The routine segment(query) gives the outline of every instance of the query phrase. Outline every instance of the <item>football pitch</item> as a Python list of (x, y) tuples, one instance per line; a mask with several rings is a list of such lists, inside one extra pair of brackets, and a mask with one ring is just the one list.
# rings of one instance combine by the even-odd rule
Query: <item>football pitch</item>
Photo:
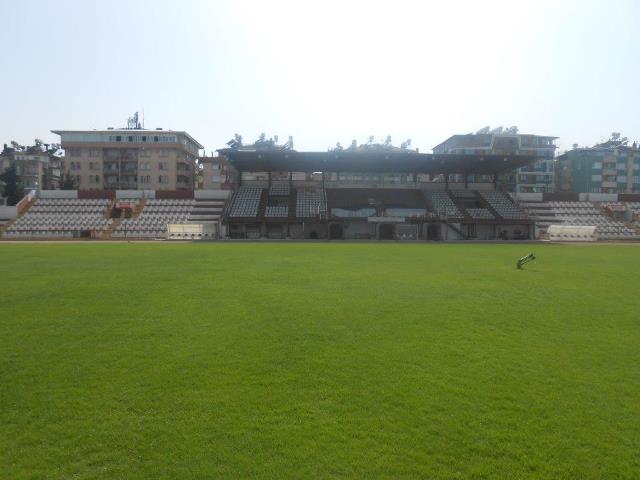
[[(552, 245), (332, 243), (86, 243), (72, 244), (0, 244), (0, 479), (328, 478), (638, 479), (640, 464), (640, 247), (620, 245)], [(539, 259), (516, 271), (516, 260), (532, 250)]]

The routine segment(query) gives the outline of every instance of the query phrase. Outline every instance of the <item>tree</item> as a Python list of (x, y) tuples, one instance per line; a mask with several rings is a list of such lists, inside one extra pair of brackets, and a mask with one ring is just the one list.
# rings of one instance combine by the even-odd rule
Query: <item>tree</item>
[(598, 147), (606, 147), (606, 148), (628, 146), (628, 137), (622, 137), (620, 132), (612, 132), (608, 140), (596, 145)]
[(4, 195), (7, 199), (7, 206), (14, 206), (21, 200), (24, 195), (23, 187), (18, 181), (17, 173), (15, 165), (12, 165), (5, 170), (0, 176), (0, 181), (4, 183)]
[(60, 187), (61, 190), (75, 190), (77, 189), (77, 185), (75, 179), (71, 175), (69, 172), (66, 172)]

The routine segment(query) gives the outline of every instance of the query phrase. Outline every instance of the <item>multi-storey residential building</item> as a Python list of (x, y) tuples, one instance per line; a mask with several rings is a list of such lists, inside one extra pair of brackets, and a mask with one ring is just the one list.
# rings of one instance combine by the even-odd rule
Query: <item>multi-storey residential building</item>
[[(485, 129), (475, 134), (455, 135), (433, 148), (433, 153), (468, 154), (509, 154), (530, 155), (539, 159), (530, 166), (520, 168), (510, 174), (501, 176), (499, 182), (506, 190), (524, 193), (550, 192), (554, 190), (554, 157), (556, 148), (555, 141), (557, 137), (523, 134), (519, 134), (515, 128), (504, 130), (500, 128), (492, 131)], [(482, 182), (491, 181), (487, 178), (480, 178), (470, 177), (469, 182), (478, 181)], [(458, 178), (450, 178), (451, 182), (462, 180)]]
[(186, 132), (160, 129), (151, 130), (137, 129), (77, 130), (56, 130), (51, 132), (60, 135), (62, 147), (65, 151), (65, 170), (71, 174), (80, 189), (121, 189), (177, 190), (194, 188), (196, 162), (201, 145)]
[(597, 146), (590, 148), (577, 148), (560, 155), (557, 160), (558, 190), (582, 193), (640, 193), (640, 148), (635, 144), (631, 146)]
[(26, 147), (18, 146), (7, 147), (6, 143), (0, 157), (0, 172), (11, 166), (15, 166), (18, 181), (25, 190), (38, 189), (53, 189), (58, 188), (61, 176), (61, 159), (55, 150), (49, 150), (45, 145), (38, 145)]
[(230, 163), (224, 156), (208, 156), (199, 157), (198, 162), (201, 168), (200, 173), (200, 178), (198, 187), (202, 189), (230, 189), (237, 176), (237, 172)]

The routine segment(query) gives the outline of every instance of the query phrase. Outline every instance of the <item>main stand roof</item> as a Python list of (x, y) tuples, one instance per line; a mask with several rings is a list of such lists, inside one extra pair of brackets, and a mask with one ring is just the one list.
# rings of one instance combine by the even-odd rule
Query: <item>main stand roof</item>
[(218, 153), (225, 156), (238, 171), (257, 171), (332, 172), (410, 173), (447, 174), (497, 174), (508, 171), (533, 163), (537, 159), (531, 156), (515, 155), (439, 154), (428, 154), (405, 150), (379, 151), (354, 151), (302, 152), (291, 150), (275, 150), (267, 149), (261, 150), (219, 149)]

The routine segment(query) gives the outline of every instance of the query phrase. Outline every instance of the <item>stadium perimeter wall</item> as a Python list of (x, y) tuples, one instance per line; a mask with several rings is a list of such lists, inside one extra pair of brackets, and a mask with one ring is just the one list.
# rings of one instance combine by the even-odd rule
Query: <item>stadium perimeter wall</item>
[(77, 199), (79, 198), (77, 190), (41, 190), (37, 193), (39, 198), (48, 199)]
[(194, 190), (194, 198), (197, 200), (225, 200), (230, 196), (231, 192), (230, 190)]
[(12, 219), (16, 217), (17, 215), (17, 206), (0, 206), (0, 219), (6, 220), (7, 219)]
[(593, 202), (598, 202), (596, 203), (605, 202), (618, 202), (619, 198), (618, 194), (608, 194), (586, 193), (582, 193), (578, 195), (580, 201)]

